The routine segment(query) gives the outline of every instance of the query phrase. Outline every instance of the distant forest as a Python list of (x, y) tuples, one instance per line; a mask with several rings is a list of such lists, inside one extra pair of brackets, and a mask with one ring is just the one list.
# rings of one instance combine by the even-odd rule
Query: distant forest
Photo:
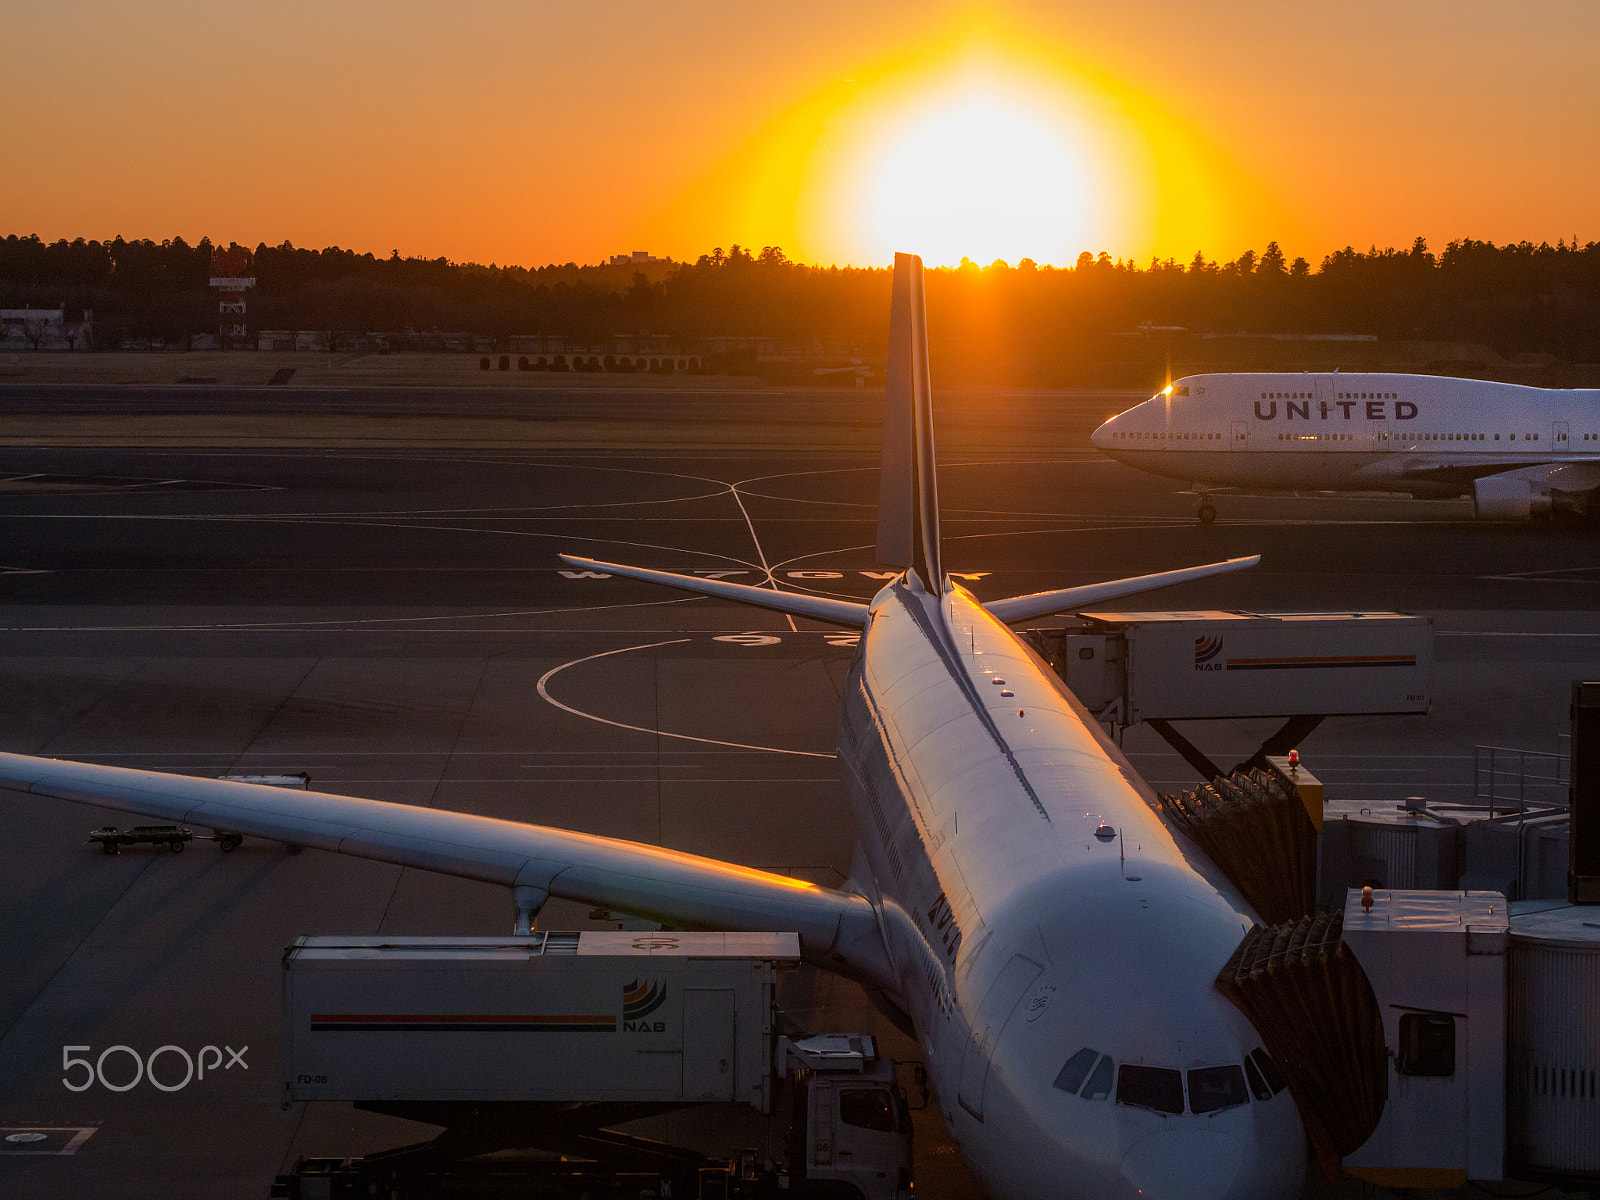
[[(714, 250), (694, 262), (524, 268), (277, 246), (217, 248), (208, 241), (45, 241), (12, 235), (0, 241), (0, 307), (39, 306), (94, 310), (94, 348), (117, 348), (128, 338), (160, 338), (170, 344), (217, 328), (216, 300), (207, 283), (221, 263), (258, 281), (248, 300), (250, 329), (339, 331), (352, 336), (385, 331), (455, 331), (495, 339), (532, 333), (595, 342), (648, 332), (691, 348), (709, 338), (762, 339), (791, 355), (882, 354), (887, 330), (888, 269), (811, 266), (790, 261), (779, 248)], [(1435, 254), (1420, 237), (1409, 249), (1340, 250), (1316, 264), (1288, 259), (1275, 242), (1230, 262), (1157, 260), (1143, 265), (1085, 252), (1071, 268), (970, 264), (930, 272), (927, 286), (936, 356), (960, 374), (1001, 372), (1023, 382), (1073, 376), (1090, 359), (1120, 358), (1147, 374), (1152, 352), (1179, 359), (1205, 357), (1220, 339), (1242, 334), (1283, 342), (1311, 335), (1367, 335), (1383, 342), (1474, 343), (1507, 360), (1600, 364), (1600, 243), (1506, 244), (1460, 239)]]

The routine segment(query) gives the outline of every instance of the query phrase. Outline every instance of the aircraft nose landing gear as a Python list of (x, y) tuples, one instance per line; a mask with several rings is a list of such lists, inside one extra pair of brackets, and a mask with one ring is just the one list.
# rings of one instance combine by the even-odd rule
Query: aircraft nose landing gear
[(1199, 497), (1199, 504), (1195, 515), (1201, 524), (1208, 525), (1214, 522), (1217, 515), (1217, 511), (1210, 501), (1209, 494), (1197, 487), (1196, 490)]

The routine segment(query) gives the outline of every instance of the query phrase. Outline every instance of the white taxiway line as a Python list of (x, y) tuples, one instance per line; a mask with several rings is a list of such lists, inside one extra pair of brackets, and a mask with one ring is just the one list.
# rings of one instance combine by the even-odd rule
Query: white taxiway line
[(644, 727), (614, 720), (583, 711), (558, 700), (549, 694), (547, 684), (557, 674), (567, 668), (606, 657), (638, 650), (688, 642), (695, 639), (678, 638), (610, 650), (572, 660), (550, 669), (537, 682), (536, 689), (541, 697), (553, 706), (576, 716), (622, 729), (698, 743), (792, 755), (828, 759), (836, 759), (836, 754), (789, 749), (700, 737)]

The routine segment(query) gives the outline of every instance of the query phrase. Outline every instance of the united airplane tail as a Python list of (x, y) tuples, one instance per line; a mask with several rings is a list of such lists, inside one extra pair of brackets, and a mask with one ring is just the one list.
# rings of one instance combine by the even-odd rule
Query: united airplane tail
[[(929, 371), (922, 261), (918, 255), (896, 254), (893, 279), (876, 554), (878, 562), (914, 576), (928, 592), (942, 594), (950, 583), (942, 567), (931, 390)], [(679, 574), (562, 554), (560, 559), (573, 566), (610, 573), (849, 627), (865, 627), (870, 609), (862, 603)], [(984, 607), (1006, 622), (1029, 620), (1071, 608), (1254, 566), (1258, 555), (1188, 568), (991, 601)]]

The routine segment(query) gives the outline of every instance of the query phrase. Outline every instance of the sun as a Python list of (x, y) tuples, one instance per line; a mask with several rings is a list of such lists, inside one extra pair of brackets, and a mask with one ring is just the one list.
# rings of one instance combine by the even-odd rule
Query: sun
[(1226, 146), (1174, 114), (1139, 82), (1119, 77), (1071, 50), (986, 12), (847, 67), (764, 122), (664, 204), (631, 235), (640, 243), (698, 251), (713, 245), (781, 246), (792, 259), (828, 265), (887, 265), (898, 251), (918, 252), (930, 266), (1031, 259), (1038, 264), (1070, 265), (1084, 250), (1143, 260), (1229, 245), (1267, 223), (1263, 188), (1240, 168)]
[(867, 156), (861, 196), (861, 235), (870, 256), (881, 261), (898, 249), (918, 253), (931, 265), (955, 265), (965, 257), (984, 265), (998, 258), (1014, 264), (1026, 256), (1042, 263), (1068, 261), (1098, 226), (1095, 166), (1067, 123), (1027, 98), (979, 84), (923, 104), (893, 122)]

